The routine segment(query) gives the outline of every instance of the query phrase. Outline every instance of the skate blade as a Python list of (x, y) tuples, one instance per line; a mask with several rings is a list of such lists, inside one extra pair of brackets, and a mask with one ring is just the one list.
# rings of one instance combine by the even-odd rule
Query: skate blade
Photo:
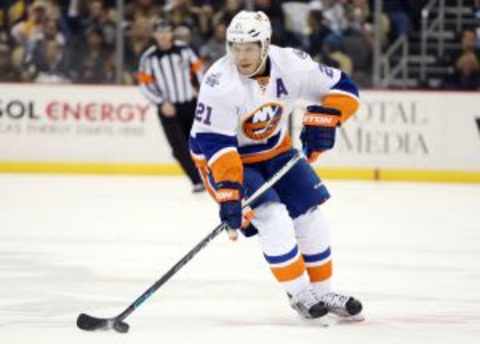
[(364, 314), (360, 313), (352, 316), (340, 316), (332, 314), (329, 314), (329, 317), (334, 317), (336, 321), (336, 324), (340, 324), (339, 325), (343, 324), (347, 324), (361, 322), (365, 320)]
[(298, 319), (299, 319), (302, 324), (302, 326), (317, 327), (325, 328), (330, 326), (334, 324), (334, 319), (329, 319), (328, 314), (324, 316), (317, 318), (306, 318), (303, 316), (299, 314), (297, 314)]

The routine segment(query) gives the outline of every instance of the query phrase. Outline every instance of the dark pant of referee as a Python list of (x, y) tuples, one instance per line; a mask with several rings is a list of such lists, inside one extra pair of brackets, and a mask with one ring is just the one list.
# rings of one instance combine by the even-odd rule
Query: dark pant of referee
[(188, 146), (188, 140), (193, 123), (196, 104), (196, 99), (186, 102), (173, 104), (176, 111), (176, 115), (172, 117), (167, 117), (162, 114), (161, 107), (158, 107), (158, 113), (160, 121), (167, 139), (172, 149), (173, 156), (180, 164), (182, 168), (194, 185), (194, 191), (196, 191), (196, 187), (202, 186), (202, 181), (194, 164), (191, 157)]

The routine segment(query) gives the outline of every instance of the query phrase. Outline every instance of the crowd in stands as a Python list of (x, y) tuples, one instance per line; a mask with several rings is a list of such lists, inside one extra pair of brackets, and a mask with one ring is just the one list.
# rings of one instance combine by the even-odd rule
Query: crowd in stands
[[(125, 0), (125, 17), (120, 19), (116, 7), (116, 0), (2, 0), (0, 6), (0, 82), (19, 82), (103, 84), (115, 83), (117, 79), (115, 54), (117, 25), (120, 21), (124, 34), (124, 72), (121, 78), (123, 84), (135, 84), (138, 62), (142, 52), (152, 44), (151, 37), (152, 24), (160, 18), (167, 18), (175, 25), (175, 37), (190, 44), (208, 65), (225, 53), (225, 32), (229, 22), (235, 13), (246, 7), (265, 11), (270, 18), (273, 28), (272, 42), (281, 46), (291, 46), (307, 51), (316, 60), (325, 64), (341, 68), (363, 87), (371, 87), (373, 52), (373, 0), (305, 0), (301, 1), (263, 0)], [(420, 11), (426, 0), (384, 0), (381, 27), (382, 43), (385, 47), (400, 35), (419, 29)], [(459, 57), (454, 69), (461, 75), (469, 75), (465, 80), (460, 81), (465, 87), (476, 82), (475, 76), (480, 73), (478, 54), (478, 36), (474, 29), (464, 35), (464, 53)], [(475, 0), (476, 7), (472, 10), (480, 17), (480, 1)], [(452, 86), (459, 82), (453, 78), (446, 84)]]
[(480, 90), (480, 29), (468, 28), (461, 33), (461, 50), (449, 60), (450, 61), (452, 72), (444, 81), (443, 88), (453, 90)]

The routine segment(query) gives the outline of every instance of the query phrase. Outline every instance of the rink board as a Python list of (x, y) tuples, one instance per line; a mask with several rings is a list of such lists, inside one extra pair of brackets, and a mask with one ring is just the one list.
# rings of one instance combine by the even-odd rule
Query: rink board
[[(146, 102), (135, 87), (95, 86), (63, 86), (0, 84), (0, 173), (55, 173), (179, 175), (181, 171), (174, 161), (158, 121), (155, 107)], [(339, 129), (335, 151), (326, 152), (315, 167), (324, 178), (470, 182), (480, 182), (480, 112), (477, 107), (478, 93), (415, 92), (393, 91), (366, 91), (361, 94), (362, 105), (358, 114)], [(293, 117), (293, 135), (297, 147), (301, 123), (302, 108), (306, 103), (300, 101), (298, 110)]]

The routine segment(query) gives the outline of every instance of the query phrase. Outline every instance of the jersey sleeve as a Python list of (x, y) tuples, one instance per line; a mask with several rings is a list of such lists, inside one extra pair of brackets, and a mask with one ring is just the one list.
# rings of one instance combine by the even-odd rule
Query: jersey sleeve
[(237, 149), (238, 145), (237, 134), (237, 118), (236, 107), (231, 97), (222, 92), (214, 80), (215, 76), (207, 76), (207, 81), (202, 84), (195, 113), (195, 118), (191, 134), (190, 143), (191, 153), (198, 167), (202, 165), (201, 160), (206, 161), (216, 183), (227, 181), (243, 184), (243, 166)]
[(310, 101), (316, 102), (320, 101), (322, 105), (338, 109), (342, 113), (341, 122), (343, 123), (355, 113), (359, 106), (359, 94), (357, 86), (353, 82), (345, 73), (335, 68), (326, 66), (313, 61), (308, 55), (302, 62), (302, 67), (301, 80), (302, 84), (300, 88), (301, 92), (300, 96)]
[(193, 50), (192, 48), (188, 47), (187, 49), (187, 53), (189, 57), (190, 61), (190, 65), (192, 73), (195, 75), (199, 83), (202, 81), (204, 74), (204, 64), (203, 62)]
[(153, 61), (148, 55), (144, 55), (141, 59), (139, 65), (139, 70), (137, 76), (138, 80), (139, 88), (142, 94), (151, 102), (155, 104), (161, 104), (164, 100), (163, 94), (158, 87), (155, 79), (152, 65)]

